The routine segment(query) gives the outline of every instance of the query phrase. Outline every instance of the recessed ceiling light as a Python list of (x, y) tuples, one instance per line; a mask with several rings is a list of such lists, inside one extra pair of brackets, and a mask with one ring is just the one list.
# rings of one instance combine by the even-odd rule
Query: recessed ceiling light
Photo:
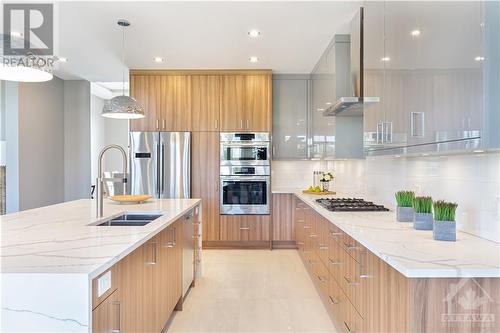
[(485, 58), (481, 56), (478, 56), (473, 60), (478, 61), (484, 61)]
[(255, 29), (251, 29), (248, 33), (249, 36), (253, 38), (256, 38), (260, 36), (261, 34), (261, 32), (259, 30)]
[(60, 62), (68, 62), (68, 59), (64, 57), (59, 57), (56, 59)]
[(390, 57), (383, 57), (382, 56), (381, 61), (386, 62), (390, 61)]
[(162, 57), (157, 57), (159, 56), (155, 57), (154, 56), (153, 60), (158, 63), (160, 63), (164, 62), (164, 58)]
[(250, 58), (249, 56), (249, 61), (253, 63), (255, 63), (259, 61), (259, 58), (255, 56), (251, 56)]
[(421, 32), (419, 31), (421, 30), (413, 30), (412, 32), (411, 30), (411, 35), (417, 37), (415, 36), (419, 36)]
[(11, 36), (14, 37), (22, 37), (23, 35), (22, 33), (15, 31), (11, 31)]

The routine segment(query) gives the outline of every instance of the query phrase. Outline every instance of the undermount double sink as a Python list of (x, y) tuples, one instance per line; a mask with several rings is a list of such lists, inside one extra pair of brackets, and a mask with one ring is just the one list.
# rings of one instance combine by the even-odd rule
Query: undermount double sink
[(153, 221), (162, 216), (162, 214), (149, 212), (148, 213), (132, 212), (126, 212), (118, 216), (109, 218), (99, 221), (92, 225), (101, 226), (143, 226), (148, 224)]

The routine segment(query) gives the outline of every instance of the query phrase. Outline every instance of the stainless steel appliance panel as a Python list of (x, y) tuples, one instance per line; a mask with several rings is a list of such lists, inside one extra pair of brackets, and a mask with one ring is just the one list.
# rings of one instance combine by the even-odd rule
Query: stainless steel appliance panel
[(191, 140), (191, 136), (190, 132), (160, 132), (159, 158), (160, 162), (159, 169), (160, 186), (159, 190), (160, 194), (160, 198), (190, 198), (190, 178), (191, 170), (190, 166), (191, 162), (190, 156)]
[(194, 279), (194, 250), (195, 246), (193, 234), (194, 230), (194, 216), (192, 210), (184, 217), (183, 224), (183, 242), (182, 246), (183, 262), (183, 295), (184, 297)]
[(220, 213), (226, 215), (241, 215), (264, 214), (269, 214), (270, 210), (269, 204), (270, 198), (270, 176), (222, 176), (220, 179)]
[(220, 141), (223, 142), (268, 142), (270, 141), (270, 137), (269, 133), (265, 132), (257, 132), (249, 133), (247, 132), (243, 133), (227, 132), (223, 132), (225, 133), (220, 133)]
[(131, 178), (129, 181), (129, 193), (134, 194), (148, 194), (157, 198), (159, 197), (158, 176), (158, 156), (159, 136), (159, 132), (130, 132), (130, 170)]
[(220, 161), (221, 165), (270, 165), (270, 146), (269, 142), (221, 142), (220, 151)]
[(265, 176), (270, 176), (270, 166), (247, 166), (243, 165), (237, 166), (225, 165), (220, 166), (220, 176), (227, 176), (231, 175), (238, 176), (252, 176), (256, 175)]

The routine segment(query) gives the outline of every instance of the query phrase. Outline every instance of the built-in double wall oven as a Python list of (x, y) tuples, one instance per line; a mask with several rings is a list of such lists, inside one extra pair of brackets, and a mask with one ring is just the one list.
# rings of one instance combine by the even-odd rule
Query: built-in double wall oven
[(245, 215), (258, 214), (262, 215), (269, 214), (270, 210), (270, 146), (269, 133), (221, 133), (220, 136), (220, 208), (221, 214), (228, 215)]

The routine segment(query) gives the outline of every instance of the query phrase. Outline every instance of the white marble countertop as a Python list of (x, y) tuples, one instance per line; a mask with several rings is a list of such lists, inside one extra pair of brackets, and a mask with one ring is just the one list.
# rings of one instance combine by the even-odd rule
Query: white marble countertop
[(198, 199), (168, 199), (150, 200), (141, 204), (123, 205), (104, 199), (104, 218), (118, 215), (126, 211), (143, 212), (160, 212), (164, 215), (144, 226), (88, 226), (102, 219), (96, 218), (95, 205), (93, 200), (83, 199), (6, 215), (0, 216), (1, 230), (1, 273), (43, 273), (66, 274), (85, 274), (91, 279), (100, 274), (151, 238), (202, 201)]
[[(462, 232), (457, 231), (457, 242), (434, 241), (432, 231), (415, 230), (412, 223), (404, 223), (396, 222), (395, 212), (329, 212), (314, 201), (319, 197), (305, 194), (298, 190), (295, 195), (324, 217), (405, 276), (411, 278), (466, 277), (500, 277), (500, 244)], [(346, 194), (338, 193), (335, 197), (350, 197)]]

